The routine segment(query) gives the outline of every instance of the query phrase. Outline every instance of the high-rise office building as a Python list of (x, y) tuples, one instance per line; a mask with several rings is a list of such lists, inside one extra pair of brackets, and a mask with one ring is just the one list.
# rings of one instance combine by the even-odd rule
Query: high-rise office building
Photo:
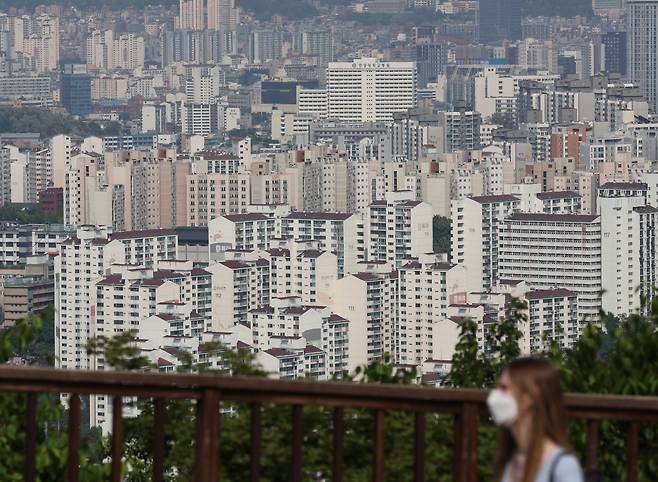
[(521, 0), (480, 0), (479, 14), (480, 38), (481, 42), (493, 42), (501, 40), (517, 40), (521, 39), (522, 30), (521, 27)]
[(610, 32), (602, 35), (602, 41), (605, 47), (605, 68), (607, 72), (614, 73), (618, 73), (625, 76), (627, 71), (627, 32)]
[(64, 67), (61, 79), (61, 92), (60, 97), (61, 103), (70, 114), (80, 116), (85, 116), (91, 113), (91, 78), (87, 71), (86, 65), (74, 64), (67, 64)]
[(333, 62), (328, 65), (326, 77), (328, 116), (346, 121), (361, 122), (378, 122), (391, 121), (395, 112), (403, 112), (416, 106), (417, 76), (415, 62), (388, 62), (373, 58), (359, 58), (349, 62)]
[(655, 46), (658, 39), (658, 0), (627, 0), (626, 7), (627, 35), (627, 76), (629, 80), (638, 84), (642, 90), (648, 103), (650, 109), (655, 112), (658, 106), (658, 51)]

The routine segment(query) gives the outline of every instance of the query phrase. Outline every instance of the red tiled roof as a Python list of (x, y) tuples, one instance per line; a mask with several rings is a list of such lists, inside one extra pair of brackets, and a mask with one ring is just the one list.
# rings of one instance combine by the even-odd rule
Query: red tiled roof
[(530, 300), (551, 298), (560, 297), (566, 297), (577, 296), (577, 293), (567, 289), (557, 288), (556, 289), (536, 290), (531, 291), (526, 294), (526, 299)]
[(110, 235), (110, 239), (130, 239), (135, 238), (154, 237), (175, 235), (177, 233), (172, 229), (155, 229), (151, 230), (144, 230), (126, 231), (113, 233)]

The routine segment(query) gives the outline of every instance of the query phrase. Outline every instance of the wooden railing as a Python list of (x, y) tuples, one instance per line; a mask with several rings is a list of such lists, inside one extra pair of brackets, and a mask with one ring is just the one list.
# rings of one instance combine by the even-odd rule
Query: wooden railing
[[(458, 482), (475, 482), (477, 478), (477, 437), (480, 417), (485, 415), (486, 391), (437, 389), (413, 386), (296, 381), (274, 381), (269, 379), (172, 374), (70, 371), (34, 368), (0, 367), (0, 391), (27, 393), (24, 481), (31, 482), (36, 478), (35, 459), (37, 435), (37, 395), (41, 393), (69, 393), (69, 422), (68, 481), (75, 482), (79, 480), (80, 395), (100, 394), (113, 396), (112, 443), (112, 482), (121, 481), (123, 437), (122, 397), (141, 397), (154, 399), (153, 481), (163, 481), (165, 442), (165, 399), (192, 399), (197, 401), (196, 461), (196, 482), (219, 481), (219, 464), (220, 407), (222, 402), (246, 402), (251, 406), (250, 481), (260, 481), (261, 425), (262, 404), (291, 404), (292, 450), (292, 482), (302, 482), (303, 430), (303, 407), (311, 405), (333, 407), (333, 482), (343, 481), (344, 467), (343, 461), (345, 425), (344, 412), (346, 408), (370, 409), (374, 412), (373, 443), (373, 481), (384, 481), (384, 428), (386, 411), (404, 411), (415, 413), (415, 428), (413, 481), (425, 481), (425, 443), (426, 413), (439, 413), (453, 416), (455, 424), (454, 480)], [(637, 482), (640, 423), (658, 422), (658, 397), (633, 397), (568, 394), (565, 399), (570, 417), (585, 420), (587, 424), (586, 468), (597, 468), (600, 420), (628, 422), (627, 465), (627, 481)]]

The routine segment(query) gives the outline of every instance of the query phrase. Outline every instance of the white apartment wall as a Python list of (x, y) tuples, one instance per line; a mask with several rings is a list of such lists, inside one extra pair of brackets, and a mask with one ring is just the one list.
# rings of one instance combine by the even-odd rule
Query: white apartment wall
[(483, 231), (482, 226), (482, 205), (468, 198), (452, 201), (451, 217), (452, 221), (451, 243), (452, 247), (451, 261), (463, 265), (469, 273), (469, 291), (482, 291), (484, 274), (484, 256), (482, 244)]
[(368, 360), (367, 348), (368, 340), (368, 327), (367, 284), (354, 276), (350, 275), (337, 281), (335, 285), (333, 302), (331, 306), (333, 312), (349, 320), (348, 339), (348, 360), (347, 367), (349, 373), (353, 373), (357, 367), (367, 364)]
[(640, 307), (640, 294), (638, 290), (640, 283), (640, 238), (643, 234), (640, 229), (639, 217), (632, 211), (633, 207), (644, 206), (644, 197), (616, 197), (612, 198), (598, 197), (598, 207), (601, 218), (601, 252), (602, 306), (602, 310), (618, 315), (626, 315), (637, 311)]

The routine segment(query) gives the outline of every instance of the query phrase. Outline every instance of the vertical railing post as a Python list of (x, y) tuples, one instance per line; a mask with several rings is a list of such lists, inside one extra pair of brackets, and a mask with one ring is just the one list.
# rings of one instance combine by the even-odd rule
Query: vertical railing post
[(377, 409), (374, 414), (375, 423), (374, 430), (374, 442), (373, 465), (373, 478), (374, 482), (384, 482), (384, 443), (385, 427), (384, 411), (380, 409)]
[(292, 419), (293, 423), (292, 426), (292, 482), (302, 482), (302, 455), (303, 433), (303, 405), (293, 405), (292, 410)]
[(627, 453), (627, 482), (637, 482), (638, 478), (638, 467), (639, 445), (639, 426), (637, 421), (631, 421), (628, 430)]
[(115, 395), (112, 402), (113, 406), (112, 450), (111, 471), (111, 482), (121, 482), (122, 463), (123, 453), (123, 412), (122, 397), (118, 395)]
[(69, 396), (68, 429), (68, 457), (67, 468), (68, 482), (79, 482), (79, 451), (80, 429), (80, 396), (74, 393)]
[(341, 406), (334, 409), (333, 420), (333, 465), (332, 482), (343, 482), (344, 462), (344, 441), (345, 429), (344, 410)]
[(414, 455), (414, 482), (424, 482), (425, 478), (425, 439), (426, 417), (424, 412), (415, 412), (415, 432)]
[(599, 434), (599, 421), (597, 420), (591, 419), (587, 421), (587, 433), (586, 466), (586, 473), (593, 478), (598, 474), (598, 456)]
[(197, 422), (196, 445), (196, 458), (195, 462), (196, 476), (195, 480), (198, 482), (216, 482), (219, 478), (219, 429), (220, 417), (219, 394), (217, 390), (205, 389), (202, 393), (200, 398), (197, 402)]
[(479, 408), (477, 404), (466, 402), (462, 404), (459, 414), (455, 416), (455, 433), (454, 476), (456, 482), (477, 482), (478, 446)]
[(261, 450), (261, 436), (262, 432), (261, 423), (261, 403), (251, 403), (251, 418), (250, 422), (251, 426), (251, 443), (250, 466), (250, 474), (251, 482), (260, 482)]
[(24, 481), (29, 482), (34, 482), (36, 479), (36, 452), (37, 430), (37, 393), (29, 392), (26, 397), (25, 430), (24, 473)]
[(153, 471), (152, 478), (153, 482), (163, 482), (164, 478), (165, 437), (165, 400), (161, 398), (155, 398), (154, 403), (153, 452)]

